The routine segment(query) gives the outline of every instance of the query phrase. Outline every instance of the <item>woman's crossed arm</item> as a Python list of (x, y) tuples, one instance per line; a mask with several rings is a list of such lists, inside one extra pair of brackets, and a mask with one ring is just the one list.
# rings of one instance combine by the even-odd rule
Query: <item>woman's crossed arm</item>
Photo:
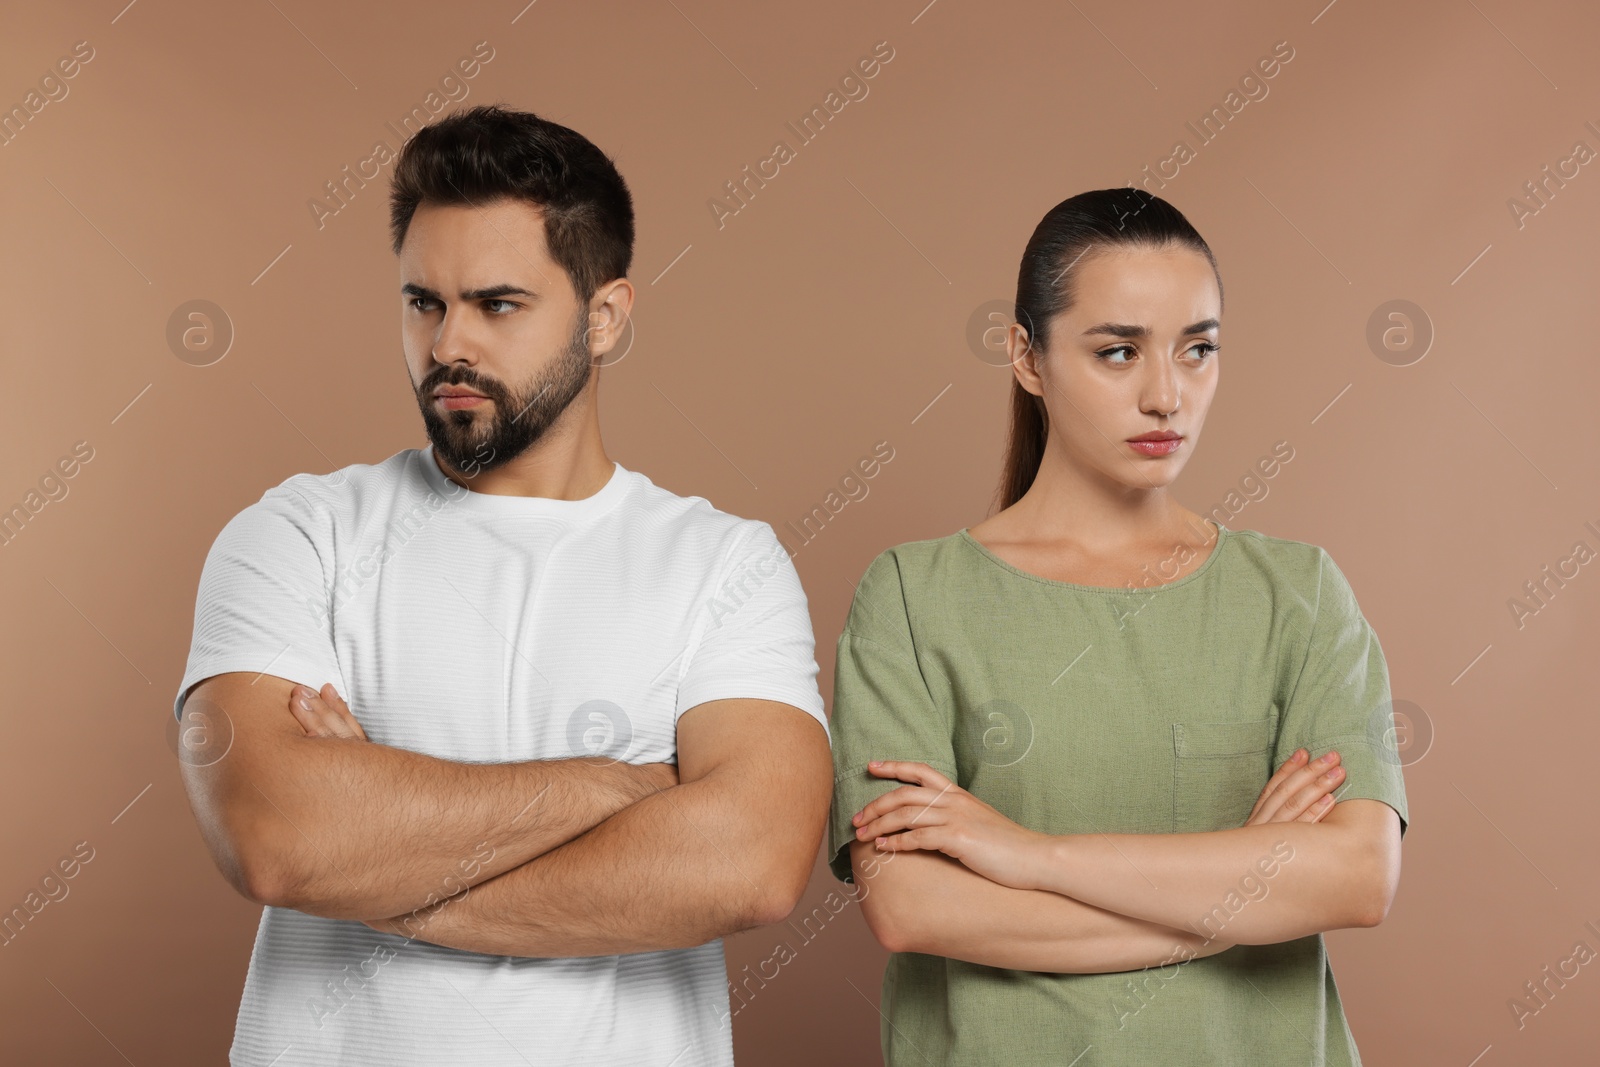
[(1207, 833), (1046, 835), (1019, 826), (923, 763), (884, 760), (871, 773), (912, 783), (870, 802), (854, 819), (858, 834), (850, 849), (865, 916), (879, 942), (893, 951), (926, 952), (1004, 968), (1089, 973), (1134, 969), (1214, 954), (1239, 943), (1273, 943), (1339, 927), (1376, 925), (1385, 916), (1399, 876), (1398, 817), (1382, 802), (1360, 799), (1334, 805), (1327, 764), (1308, 764), (1302, 748), (1269, 780), (1244, 827)]

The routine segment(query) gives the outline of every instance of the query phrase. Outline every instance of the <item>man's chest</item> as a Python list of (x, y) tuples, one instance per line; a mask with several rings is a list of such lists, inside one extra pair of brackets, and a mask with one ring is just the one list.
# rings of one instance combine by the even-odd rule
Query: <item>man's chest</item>
[(355, 594), (338, 603), (333, 620), (334, 643), (351, 708), (372, 740), (459, 761), (500, 761), (602, 755), (637, 763), (670, 759), (675, 752), (675, 711), (679, 676), (695, 627), (694, 599), (670, 584), (645, 582), (580, 554), (541, 558), (530, 552), (500, 551), (491, 563), (470, 560), (449, 565), (436, 554), (392, 557)]

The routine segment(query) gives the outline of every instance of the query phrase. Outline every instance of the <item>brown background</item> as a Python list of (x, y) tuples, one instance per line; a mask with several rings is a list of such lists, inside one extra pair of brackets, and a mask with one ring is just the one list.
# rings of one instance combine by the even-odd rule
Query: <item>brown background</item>
[[(95, 55), (0, 153), (6, 411), (0, 506), (10, 507), (82, 439), (95, 455), (0, 553), (5, 626), (0, 909), (9, 910), (80, 840), (96, 854), (0, 955), (0, 1059), (15, 1063), (222, 1063), (260, 910), (231, 892), (202, 848), (164, 732), (188, 647), (204, 552), (227, 519), (290, 474), (374, 461), (425, 441), (401, 360), (383, 173), (319, 230), (307, 202), (372, 148), (480, 40), (495, 49), (464, 103), (502, 101), (574, 126), (614, 157), (637, 198), (637, 342), (601, 390), (608, 450), (661, 485), (777, 527), (809, 510), (876, 441), (889, 440), (896, 457), (795, 559), (813, 608), (824, 694), (853, 581), (885, 546), (949, 533), (986, 515), (1000, 461), (1007, 377), (967, 346), (968, 318), (988, 300), (1011, 298), (1023, 243), (1048, 207), (1081, 190), (1127, 184), (1185, 140), (1198, 152), (1163, 189), (1215, 248), (1227, 287), (1222, 384), (1200, 449), (1175, 489), (1186, 506), (1208, 511), (1281, 439), (1296, 455), (1229, 524), (1324, 545), (1348, 575), (1390, 661), (1394, 691), (1434, 740), (1407, 755), (1411, 814), (1401, 892), (1383, 926), (1328, 935), (1350, 1021), (1369, 1064), (1570, 1063), (1593, 1056), (1600, 963), (1588, 965), (1519, 1029), (1506, 1002), (1572, 952), (1600, 911), (1593, 772), (1599, 567), (1587, 565), (1519, 629), (1507, 602), (1582, 540), (1600, 549), (1593, 330), (1598, 177), (1585, 167), (1519, 228), (1507, 201), (1600, 127), (1595, 11), (1544, 2), (1115, 4), (819, 3), (757, 9), (706, 0), (596, 4), (338, 5), (286, 0), (236, 5), (98, 2), (12, 7), (0, 38), (0, 104), (18, 103), (78, 40)], [(853, 907), (810, 944), (735, 1020), (742, 1064), (877, 1063), (879, 951)], [(177, 358), (165, 338), (169, 315), (192, 298), (218, 303), (237, 334), (225, 359), (201, 368)], [(1395, 367), (1368, 346), (1368, 317), (1390, 299), (1415, 301), (1436, 335), (1422, 361)], [(896, 55), (810, 145), (785, 130), (884, 39)], [(1187, 129), (1284, 39), (1295, 56), (1209, 145)], [(797, 156), (720, 231), (706, 203), (782, 137)], [(802, 939), (782, 925), (729, 939), (730, 973)], [(820, 861), (804, 909), (835, 886)]]

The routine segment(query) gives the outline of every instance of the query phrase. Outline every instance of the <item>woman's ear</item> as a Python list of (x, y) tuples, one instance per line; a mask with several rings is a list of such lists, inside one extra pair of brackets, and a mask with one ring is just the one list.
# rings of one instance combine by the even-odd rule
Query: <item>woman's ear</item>
[(1016, 379), (1023, 389), (1037, 397), (1043, 397), (1044, 385), (1038, 367), (1039, 354), (1033, 348), (1030, 336), (1026, 328), (1020, 324), (1012, 323), (1007, 334), (1007, 350)]

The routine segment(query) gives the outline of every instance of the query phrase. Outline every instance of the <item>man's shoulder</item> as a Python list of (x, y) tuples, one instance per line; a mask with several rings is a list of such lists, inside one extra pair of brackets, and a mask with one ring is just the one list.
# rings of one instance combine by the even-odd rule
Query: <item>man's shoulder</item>
[(291, 493), (297, 494), (314, 504), (344, 507), (376, 495), (389, 495), (405, 484), (413, 483), (426, 488), (426, 481), (421, 479), (419, 466), (424, 454), (417, 448), (407, 448), (375, 463), (354, 463), (325, 474), (299, 473), (292, 475), (267, 491), (267, 495)]
[(736, 549), (762, 549), (781, 542), (770, 524), (763, 520), (741, 516), (718, 508), (704, 496), (681, 494), (658, 484), (642, 472), (624, 468), (636, 484), (630, 502), (631, 518), (643, 531), (667, 544), (713, 551), (723, 555)]
[(290, 526), (314, 542), (325, 541), (346, 525), (346, 520), (359, 518), (362, 513), (386, 507), (408, 484), (422, 490), (428, 488), (417, 467), (418, 449), (405, 449), (377, 463), (351, 464), (326, 474), (296, 473), (263, 491), (256, 500), (244, 506), (226, 523), (223, 532), (251, 538), (269, 536)]

